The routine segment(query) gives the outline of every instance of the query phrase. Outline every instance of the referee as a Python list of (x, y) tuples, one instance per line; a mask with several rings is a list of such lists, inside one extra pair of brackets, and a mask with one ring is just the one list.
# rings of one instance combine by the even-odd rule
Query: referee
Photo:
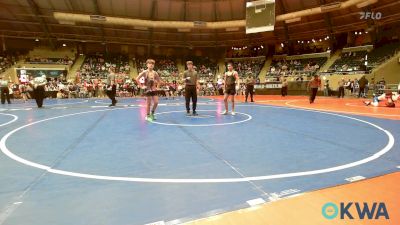
[(191, 115), (196, 116), (198, 115), (196, 111), (197, 101), (197, 87), (199, 86), (198, 79), (198, 75), (196, 71), (194, 69), (193, 63), (192, 61), (188, 61), (186, 62), (188, 70), (186, 70), (183, 74), (183, 79), (185, 83), (185, 98), (186, 104), (187, 116), (190, 116), (190, 99), (192, 99), (193, 114)]
[(46, 91), (45, 87), (47, 83), (47, 79), (45, 75), (40, 76), (42, 77), (36, 77), (32, 80), (31, 84), (32, 82), (34, 89), (33, 91), (34, 95), (38, 108), (42, 108), (43, 106), (43, 101), (46, 96)]
[(251, 102), (254, 102), (253, 97), (254, 91), (255, 79), (252, 73), (249, 73), (245, 81), (246, 85), (245, 96), (245, 102), (247, 102), (249, 94), (250, 94)]
[(110, 98), (111, 102), (112, 103), (108, 106), (111, 107), (116, 106), (117, 101), (116, 98), (116, 91), (115, 72), (114, 74), (115, 69), (112, 67), (111, 67), (107, 76), (107, 89), (106, 93), (109, 98)]

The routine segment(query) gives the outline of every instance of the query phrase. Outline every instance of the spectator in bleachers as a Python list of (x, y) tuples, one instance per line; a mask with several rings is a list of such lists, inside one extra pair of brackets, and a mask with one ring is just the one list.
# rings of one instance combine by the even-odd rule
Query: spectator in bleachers
[[(161, 79), (167, 82), (171, 82), (177, 79), (178, 75), (178, 69), (175, 61), (169, 59), (163, 58), (156, 58), (154, 59), (158, 62), (157, 63), (154, 69), (159, 75)], [(147, 69), (146, 59), (136, 59), (136, 62), (139, 73)]]
[(237, 61), (233, 62), (237, 72), (238, 72), (239, 76), (239, 77), (244, 78), (248, 73), (252, 73), (255, 77), (258, 77), (265, 62), (265, 58), (261, 58), (255, 59), (249, 58), (251, 59), (244, 59)]
[(5, 70), (9, 68), (15, 64), (15, 58), (14, 56), (6, 55), (1, 56), (0, 54), (0, 73), (5, 71)]
[(74, 59), (72, 59), (67, 56), (66, 56), (63, 58), (48, 58), (40, 56), (35, 56), (31, 58), (29, 58), (29, 57), (24, 60), (28, 63), (43, 64), (56, 64), (67, 65), (71, 65), (74, 63)]

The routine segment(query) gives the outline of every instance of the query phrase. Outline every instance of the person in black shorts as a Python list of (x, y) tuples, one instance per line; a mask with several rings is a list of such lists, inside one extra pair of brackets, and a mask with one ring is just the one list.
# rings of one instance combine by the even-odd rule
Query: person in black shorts
[(224, 73), (224, 90), (225, 88), (224, 95), (225, 111), (220, 114), (225, 115), (229, 114), (228, 113), (228, 100), (229, 96), (231, 96), (232, 106), (232, 115), (235, 115), (235, 104), (234, 97), (236, 93), (236, 85), (240, 85), (239, 77), (238, 73), (234, 70), (233, 69), (233, 64), (234, 63), (230, 62), (227, 67), (228, 67), (228, 71)]
[[(156, 109), (158, 105), (158, 95), (159, 85), (161, 84), (161, 80), (158, 74), (154, 69), (155, 62), (153, 59), (149, 59), (146, 61), (147, 67), (148, 69), (140, 73), (136, 79), (137, 83), (141, 84), (140, 83), (140, 79), (144, 77), (144, 84), (143, 82), (144, 88), (144, 94), (146, 97), (147, 103), (146, 112), (147, 114), (145, 119), (150, 122), (156, 119), (154, 115)], [(153, 106), (150, 113), (151, 103), (153, 100)]]
[(187, 115), (190, 116), (190, 101), (192, 98), (192, 102), (193, 116), (197, 116), (198, 115), (196, 111), (197, 101), (197, 90), (200, 85), (199, 85), (197, 72), (194, 69), (193, 62), (191, 61), (187, 61), (187, 66), (188, 70), (186, 70), (183, 74), (183, 80), (185, 83), (185, 98)]

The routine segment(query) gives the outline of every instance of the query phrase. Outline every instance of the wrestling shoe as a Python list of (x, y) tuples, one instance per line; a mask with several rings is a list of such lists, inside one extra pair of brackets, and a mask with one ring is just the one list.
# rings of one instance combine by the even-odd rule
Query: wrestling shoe
[(145, 117), (145, 120), (149, 122), (153, 122), (153, 120), (151, 116), (152, 115), (149, 115)]

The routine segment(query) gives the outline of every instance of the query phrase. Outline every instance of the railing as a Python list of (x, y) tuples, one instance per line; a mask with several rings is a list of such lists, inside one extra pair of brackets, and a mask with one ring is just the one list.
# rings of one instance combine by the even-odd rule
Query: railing
[(320, 72), (317, 74), (322, 75), (328, 76), (335, 75), (355, 75), (366, 74), (370, 74), (368, 73), (370, 72), (361, 70), (358, 70), (354, 71), (340, 71), (324, 72)]
[(256, 57), (249, 57), (233, 58), (225, 58), (225, 62), (231, 61), (235, 61), (233, 62), (237, 61), (252, 60), (256, 60), (260, 59), (264, 60), (267, 58), (264, 56), (258, 56)]
[(308, 54), (294, 55), (289, 56), (285, 54), (286, 55), (275, 55), (273, 56), (273, 60), (292, 60), (303, 59), (320, 58), (325, 58), (323, 57), (329, 58), (331, 54), (330, 52), (324, 52), (320, 53), (312, 53)]
[(299, 76), (312, 76), (318, 72), (316, 71), (296, 71), (286, 72), (279, 71), (275, 72), (268, 72), (266, 76), (269, 77), (273, 77), (290, 76), (294, 76), (292, 77)]
[(366, 46), (361, 46), (353, 47), (343, 48), (342, 53), (353, 52), (362, 51), (366, 51), (371, 50), (375, 47), (372, 45), (364, 45)]

